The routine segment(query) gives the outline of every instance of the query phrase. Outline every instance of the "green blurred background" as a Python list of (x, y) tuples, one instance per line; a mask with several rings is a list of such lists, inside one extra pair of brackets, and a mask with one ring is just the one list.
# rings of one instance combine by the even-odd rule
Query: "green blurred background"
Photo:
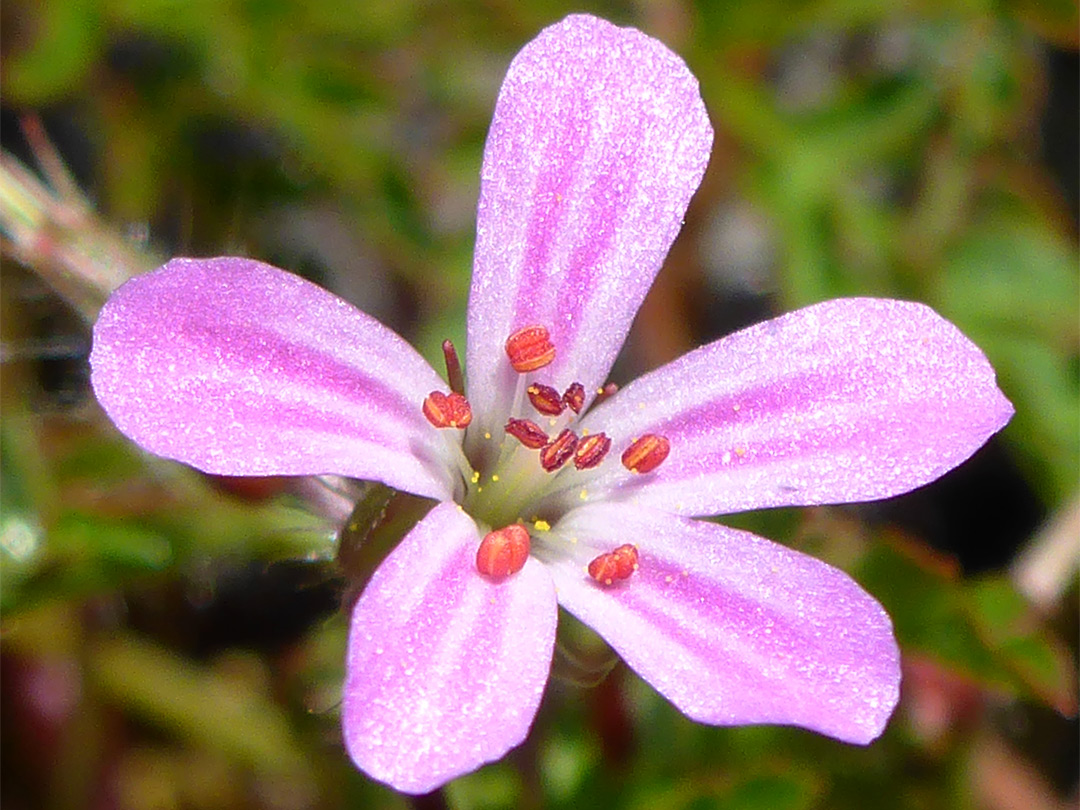
[[(560, 3), (284, 0), (8, 0), (0, 11), (2, 313), (0, 798), (5, 808), (63, 808), (620, 807), (635, 808), (1075, 808), (1077, 795), (1076, 653), (1080, 440), (1080, 318), (1077, 264), (1077, 6), (1069, 0), (948, 0), (938, 3), (873, 0)], [(621, 383), (701, 342), (782, 311), (837, 295), (876, 295), (924, 300), (958, 325), (988, 353), (1017, 412), (1008, 428), (964, 467), (919, 492), (878, 505), (764, 512), (726, 520), (815, 554), (852, 572), (891, 612), (905, 656), (903, 700), (884, 738), (864, 750), (789, 728), (714, 729), (691, 724), (621, 665), (593, 689), (553, 680), (530, 739), (509, 757), (430, 796), (410, 801), (368, 781), (348, 763), (337, 726), (348, 586), (335, 561), (339, 515), (308, 481), (211, 479), (143, 454), (115, 433), (87, 389), (88, 326), (109, 288), (171, 255), (246, 254), (304, 274), (344, 296), (409, 338), (433, 361), (444, 337), (462, 345), (481, 154), (495, 95), (509, 59), (544, 26), (572, 11), (588, 11), (657, 36), (684, 57), (697, 77), (718, 134), (710, 169), (612, 378)], [(596, 641), (572, 624), (581, 645)]]

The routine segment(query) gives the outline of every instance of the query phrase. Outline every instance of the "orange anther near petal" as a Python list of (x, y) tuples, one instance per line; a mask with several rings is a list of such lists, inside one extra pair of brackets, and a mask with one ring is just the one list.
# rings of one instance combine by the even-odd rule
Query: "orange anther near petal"
[(541, 413), (550, 416), (558, 416), (563, 412), (564, 406), (562, 398), (557, 390), (549, 386), (533, 383), (526, 390), (529, 399), (534, 408)]
[(567, 389), (563, 396), (564, 403), (576, 414), (580, 413), (585, 401), (585, 391), (584, 387), (581, 383), (573, 382)]
[(609, 553), (602, 554), (593, 560), (588, 567), (588, 572), (591, 577), (598, 582), (605, 585), (611, 585), (614, 581), (626, 579), (638, 569), (638, 550), (633, 544), (626, 544)]
[(559, 469), (573, 456), (578, 443), (578, 438), (573, 432), (567, 429), (562, 431), (555, 439), (541, 449), (539, 456), (543, 469), (548, 472), (553, 472)]
[(586, 437), (580, 440), (575, 451), (574, 464), (577, 469), (590, 469), (599, 465), (610, 449), (611, 441), (604, 433), (597, 433)]
[(653, 434), (647, 434), (634, 441), (631, 445), (622, 455), (622, 463), (631, 472), (644, 474), (656, 469), (667, 457), (670, 451), (670, 442), (665, 437)]
[(505, 349), (514, 370), (520, 373), (533, 371), (549, 365), (555, 359), (555, 347), (551, 341), (549, 332), (544, 326), (529, 326), (515, 332), (506, 340)]
[(490, 532), (483, 538), (477, 552), (476, 567), (481, 574), (498, 579), (504, 578), (521, 570), (528, 558), (530, 547), (530, 539), (527, 530), (520, 524), (512, 524), (504, 528)]
[(463, 429), (470, 424), (472, 417), (471, 406), (463, 395), (456, 393), (445, 394), (434, 390), (424, 401), (422, 408), (424, 414), (431, 424), (439, 428), (456, 428)]
[(550, 442), (550, 438), (540, 427), (530, 420), (511, 418), (504, 427), (505, 432), (516, 438), (526, 447), (533, 449), (539, 449)]

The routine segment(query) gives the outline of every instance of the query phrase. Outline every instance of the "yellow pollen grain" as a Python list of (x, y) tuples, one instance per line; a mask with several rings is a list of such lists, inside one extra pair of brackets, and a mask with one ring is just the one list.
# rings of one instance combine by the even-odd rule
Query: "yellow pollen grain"
[(689, 577), (689, 571), (685, 569), (681, 572), (683, 577)]
[(491, 477), (492, 482), (497, 482), (499, 481), (499, 477), (497, 474), (493, 474)]
[(557, 421), (558, 420), (554, 418), (550, 418), (549, 420), (549, 424), (552, 428), (556, 425)]
[(477, 484), (480, 479), (480, 474), (478, 471), (474, 471), (471, 476), (471, 480), (473, 484)]
[(489, 440), (493, 437), (492, 436), (490, 432), (485, 432), (484, 434), (484, 438)]
[(733, 405), (733, 410), (737, 412), (741, 410), (741, 405), (737, 403)]
[(747, 452), (746, 448), (740, 447), (735, 448), (735, 454), (741, 458), (745, 456)]
[(573, 536), (569, 537), (569, 542), (573, 544), (575, 544), (578, 542), (578, 538), (576, 536)]
[(536, 530), (541, 532), (545, 532), (550, 531), (550, 525), (547, 521), (543, 520), (536, 520), (533, 525)]
[(587, 429), (583, 429), (582, 432), (582, 438), (587, 437), (590, 433), (591, 432)]
[(666, 576), (665, 577), (665, 582), (669, 583), (673, 582), (673, 577), (669, 575), (668, 575)]
[(583, 501), (587, 500), (588, 496), (587, 490), (583, 488), (580, 492), (579, 494), (579, 498)]

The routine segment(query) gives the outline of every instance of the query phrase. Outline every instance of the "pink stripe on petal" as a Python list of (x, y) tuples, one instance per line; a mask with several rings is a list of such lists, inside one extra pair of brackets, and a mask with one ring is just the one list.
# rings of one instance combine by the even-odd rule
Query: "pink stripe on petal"
[(420, 408), (427, 394), (446, 385), (416, 352), (390, 330), (323, 289), (283, 271), (249, 259), (221, 258), (206, 260), (178, 259), (121, 287), (109, 300), (95, 325), (91, 362), (94, 393), (120, 430), (145, 449), (213, 473), (233, 475), (334, 473), (375, 480), (421, 495), (443, 498), (453, 495), (453, 459), (445, 438), (427, 423)]
[(470, 400), (486, 421), (478, 433), (503, 421), (514, 381), (503, 354), (503, 343), (512, 331), (531, 324), (548, 327), (558, 352), (555, 362), (534, 377), (563, 391), (573, 381), (583, 382), (590, 398), (609, 370), (637, 310), (678, 231), (688, 203), (703, 174), (711, 148), (712, 132), (695, 80), (682, 60), (655, 39), (579, 14), (546, 29), (513, 60), (499, 96), (485, 152), (478, 215), (476, 256), (469, 310), (468, 361)]
[(379, 567), (353, 609), (344, 685), (343, 724), (346, 745), (355, 763), (369, 775), (406, 793), (424, 793), (498, 758), (525, 740), (548, 678), (555, 636), (557, 607), (551, 578), (535, 559), (529, 559), (522, 571), (496, 583), (477, 573), (474, 560), (481, 539), (473, 521), (452, 503), (437, 505)]
[(812, 558), (749, 533), (632, 506), (601, 505), (582, 508), (564, 518), (558, 529), (602, 548), (632, 541), (639, 548), (639, 570), (615, 587), (600, 586), (575, 565), (564, 562), (551, 566), (561, 605), (601, 634), (633, 669), (693, 720), (719, 725), (772, 723), (805, 727), (848, 742), (867, 744), (881, 733), (897, 701), (900, 680), (899, 655), (889, 619), (878, 603), (842, 572)]
[(890, 300), (844, 299), (819, 304), (755, 326), (701, 348), (634, 382), (590, 414), (581, 427), (608, 433), (615, 447), (627, 446), (633, 437), (653, 432), (669, 438), (672, 452), (655, 472), (634, 479), (613, 467), (587, 486), (592, 496), (634, 501), (683, 514), (719, 514), (764, 507), (864, 501), (897, 495), (928, 483), (964, 461), (1008, 421), (1014, 410), (997, 387), (994, 372), (982, 352), (953, 326), (924, 305)]

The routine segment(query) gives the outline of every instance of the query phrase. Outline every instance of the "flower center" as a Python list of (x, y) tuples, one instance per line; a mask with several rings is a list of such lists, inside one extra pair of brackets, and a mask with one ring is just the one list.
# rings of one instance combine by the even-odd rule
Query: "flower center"
[[(547, 327), (532, 324), (516, 331), (506, 339), (505, 352), (517, 383), (500, 436), (485, 433), (484, 464), (468, 456), (455, 439), (455, 452), (459, 455), (464, 489), (458, 503), (487, 531), (477, 551), (476, 565), (479, 572), (496, 580), (519, 572), (530, 554), (544, 560), (572, 557), (599, 585), (608, 586), (630, 577), (639, 567), (637, 547), (627, 543), (612, 550), (589, 547), (558, 532), (558, 521), (568, 509), (553, 504), (555, 495), (580, 486), (580, 500), (587, 500), (587, 480), (607, 461), (613, 442), (605, 433), (576, 432), (573, 427), (585, 407), (586, 389), (580, 382), (572, 381), (564, 391), (526, 377), (552, 363), (557, 355)], [(450, 341), (444, 344), (450, 393), (434, 391), (421, 404), (426, 419), (437, 428), (464, 430), (474, 421), (471, 405), (465, 397), (460, 362)], [(669, 439), (655, 433), (636, 437), (621, 453), (620, 460), (627, 476), (648, 474), (659, 468), (671, 451)], [(614, 393), (617, 388), (612, 383), (597, 392), (597, 402)]]

